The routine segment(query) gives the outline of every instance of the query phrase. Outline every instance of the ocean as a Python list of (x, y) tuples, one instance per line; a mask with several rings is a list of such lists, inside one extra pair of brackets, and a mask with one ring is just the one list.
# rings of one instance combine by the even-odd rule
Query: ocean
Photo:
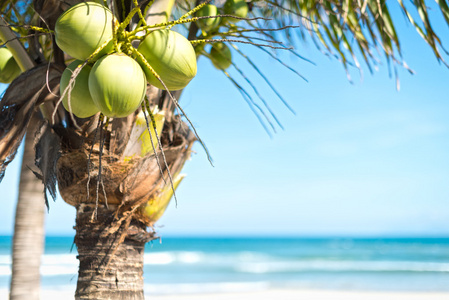
[[(439, 292), (449, 292), (449, 238), (279, 238), (275, 237), (257, 238), (253, 237), (239, 238), (184, 238), (166, 237), (148, 244), (145, 252), (144, 279), (146, 292), (154, 295), (257, 291), (261, 290), (285, 288), (302, 289), (320, 289)], [(76, 247), (72, 247), (73, 237), (46, 237), (46, 246), (41, 269), (43, 289), (62, 290), (75, 290), (77, 275)], [(3, 236), (0, 240), (0, 290), (9, 288), (11, 256), (10, 258), (11, 237)]]

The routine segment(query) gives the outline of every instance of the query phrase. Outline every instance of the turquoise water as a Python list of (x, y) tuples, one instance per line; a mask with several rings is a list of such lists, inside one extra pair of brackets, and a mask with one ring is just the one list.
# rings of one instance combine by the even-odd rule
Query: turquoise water
[[(369, 239), (323, 238), (180, 238), (168, 237), (148, 244), (145, 253), (144, 279), (146, 291), (155, 294), (161, 294), (259, 290), (275, 288), (297, 288), (402, 291), (449, 291), (449, 238), (405, 238), (395, 239), (375, 238)], [(77, 272), (76, 247), (71, 250), (73, 237), (48, 237), (41, 270), (43, 288), (60, 289), (75, 289)], [(10, 269), (10, 237), (0, 237), (0, 288), (7, 288), (9, 283)]]

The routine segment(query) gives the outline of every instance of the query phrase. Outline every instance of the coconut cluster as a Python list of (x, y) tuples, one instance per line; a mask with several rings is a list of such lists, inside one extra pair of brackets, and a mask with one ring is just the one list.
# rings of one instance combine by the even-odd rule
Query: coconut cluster
[(120, 24), (116, 22), (111, 11), (106, 7), (95, 2), (83, 2), (72, 7), (63, 13), (58, 19), (55, 26), (55, 40), (57, 45), (67, 54), (76, 59), (65, 70), (61, 79), (60, 91), (64, 108), (78, 117), (85, 118), (100, 112), (109, 117), (118, 118), (125, 117), (137, 110), (143, 101), (148, 83), (162, 89), (171, 91), (182, 89), (195, 77), (197, 69), (195, 52), (190, 42), (183, 35), (168, 29), (161, 29), (150, 31), (141, 41), (136, 50), (131, 43), (136, 37), (124, 30)]
[[(220, 27), (234, 24), (240, 21), (240, 18), (246, 18), (249, 10), (248, 6), (245, 0), (226, 0), (223, 7), (219, 8), (212, 4), (208, 4), (201, 8), (196, 14), (197, 17), (210, 17), (205, 19), (201, 19), (196, 22), (198, 26), (206, 36), (219, 32)], [(221, 42), (213, 44), (208, 54), (208, 56), (215, 67), (220, 70), (226, 70), (232, 63), (232, 55), (231, 51), (227, 45)], [(221, 17), (218, 15), (231, 15), (239, 18), (227, 17)]]

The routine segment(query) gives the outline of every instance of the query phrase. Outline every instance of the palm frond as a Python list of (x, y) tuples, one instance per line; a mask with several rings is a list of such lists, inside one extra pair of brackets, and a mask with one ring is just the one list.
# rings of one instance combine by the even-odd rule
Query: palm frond
[[(295, 43), (294, 37), (306, 38), (307, 33), (318, 47), (330, 55), (336, 55), (346, 69), (350, 61), (357, 65), (357, 55), (361, 58), (371, 71), (373, 65), (377, 65), (379, 61), (378, 54), (383, 54), (389, 63), (400, 65), (403, 63), (400, 39), (390, 9), (395, 5), (403, 12), (407, 20), (430, 47), (438, 60), (446, 64), (447, 54), (437, 33), (432, 24), (431, 20), (439, 16), (430, 10), (425, 0), (415, 0), (405, 3), (401, 0), (396, 2), (383, 0), (347, 0), (343, 1), (329, 0), (320, 1), (300, 0), (263, 0), (256, 3), (252, 13), (273, 19), (263, 25), (270, 27), (303, 24), (299, 29), (286, 29), (285, 31), (272, 33), (276, 35), (283, 34), (282, 38), (291, 43)], [(437, 4), (447, 24), (449, 24), (449, 8), (446, 1), (436, 0)]]

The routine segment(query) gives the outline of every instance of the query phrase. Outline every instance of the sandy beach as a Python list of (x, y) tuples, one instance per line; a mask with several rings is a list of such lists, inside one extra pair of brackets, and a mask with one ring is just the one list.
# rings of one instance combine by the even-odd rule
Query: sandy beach
[(449, 293), (442, 293), (420, 292), (415, 293), (407, 292), (382, 292), (360, 291), (307, 290), (268, 290), (266, 291), (234, 293), (212, 294), (172, 296), (159, 296), (147, 297), (148, 299), (167, 300), (231, 300), (235, 299), (260, 300), (346, 300), (445, 300), (449, 299)]
[[(230, 293), (198, 294), (168, 295), (165, 296), (145, 294), (145, 299), (160, 300), (233, 300), (237, 299), (252, 300), (335, 300), (445, 300), (449, 299), (449, 293), (435, 292), (391, 292), (369, 291), (355, 291), (333, 290), (300, 290), (290, 289), (286, 290), (280, 289), (278, 290), (272, 290), (249, 292)], [(43, 290), (41, 293), (41, 299), (50, 300), (54, 300), (73, 299), (73, 295), (72, 291)], [(8, 299), (8, 289), (0, 289), (0, 299)]]

